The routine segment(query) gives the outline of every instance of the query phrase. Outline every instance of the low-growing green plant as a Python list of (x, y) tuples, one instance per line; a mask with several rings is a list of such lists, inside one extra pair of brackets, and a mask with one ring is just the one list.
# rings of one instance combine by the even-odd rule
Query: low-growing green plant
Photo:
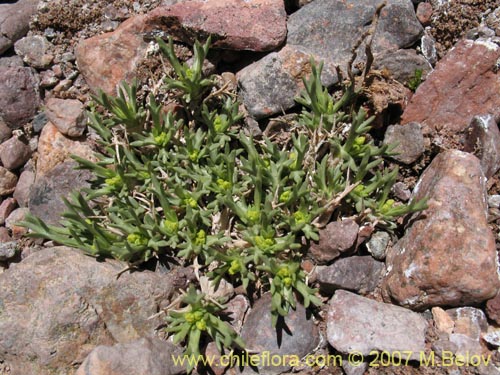
[[(194, 63), (190, 66), (177, 60), (171, 42), (158, 40), (176, 75), (166, 79), (165, 84), (181, 105), (185, 112), (177, 117), (171, 112), (166, 113), (152, 94), (145, 103), (137, 100), (136, 86), (124, 84), (117, 99), (101, 92), (93, 100), (107, 111), (103, 115), (94, 110), (89, 115), (90, 125), (100, 137), (100, 150), (95, 163), (75, 156), (81, 168), (90, 170), (94, 176), (90, 188), (74, 193), (65, 201), (68, 208), (59, 226), (46, 225), (42, 220), (28, 214), (23, 225), (31, 229), (30, 235), (50, 239), (58, 243), (79, 248), (91, 255), (121, 259), (134, 265), (166, 255), (186, 264), (198, 263), (200, 271), (217, 283), (223, 279), (248, 289), (251, 285), (271, 293), (273, 325), (301, 302), (307, 307), (321, 304), (317, 291), (309, 286), (307, 275), (299, 266), (305, 250), (304, 241), (318, 241), (320, 228), (328, 223), (332, 216), (355, 216), (359, 221), (392, 228), (398, 216), (423, 209), (426, 202), (397, 203), (388, 196), (399, 171), (385, 167), (384, 157), (392, 151), (390, 146), (376, 146), (369, 134), (371, 120), (363, 110), (354, 108), (355, 91), (352, 84), (346, 87), (339, 102), (322, 86), (320, 78), (322, 66), (312, 66), (312, 75), (304, 81), (305, 89), (297, 101), (304, 108), (289, 130), (290, 137), (279, 145), (267, 137), (257, 140), (242, 129), (242, 116), (232, 93), (219, 86), (215, 77), (204, 77), (202, 73), (203, 62), (208, 52), (209, 42), (194, 47)], [(197, 354), (200, 337), (205, 333), (214, 340), (219, 348), (244, 347), (241, 341), (218, 316), (222, 308), (191, 288), (183, 300), (185, 307), (168, 313), (169, 330), (177, 341), (186, 343), (186, 354)]]
[[(173, 341), (175, 344), (185, 342), (186, 349), (184, 355), (194, 358), (199, 358), (200, 352), (200, 341), (204, 335), (208, 335), (215, 343), (219, 351), (223, 351), (224, 348), (231, 350), (235, 348), (243, 349), (244, 345), (243, 341), (229, 324), (221, 319), (220, 314), (225, 307), (214, 301), (208, 299), (204, 293), (200, 293), (192, 285), (182, 299), (183, 308), (171, 311), (167, 318), (168, 325), (167, 332), (174, 334)], [(192, 362), (188, 361), (188, 372), (192, 371)]]
[(415, 69), (414, 75), (408, 82), (408, 87), (414, 92), (416, 91), (419, 86), (422, 82), (423, 69)]

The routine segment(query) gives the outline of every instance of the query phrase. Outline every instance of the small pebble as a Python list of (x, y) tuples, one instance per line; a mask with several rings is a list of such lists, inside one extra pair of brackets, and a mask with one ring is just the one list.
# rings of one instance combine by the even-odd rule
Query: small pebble
[(15, 257), (15, 256), (18, 251), (18, 241), (10, 241), (12, 242), (0, 243), (0, 261), (6, 261)]
[(378, 260), (384, 260), (386, 256), (386, 252), (388, 244), (390, 240), (390, 236), (387, 232), (380, 231), (373, 233), (371, 238), (366, 244), (368, 250), (373, 257)]

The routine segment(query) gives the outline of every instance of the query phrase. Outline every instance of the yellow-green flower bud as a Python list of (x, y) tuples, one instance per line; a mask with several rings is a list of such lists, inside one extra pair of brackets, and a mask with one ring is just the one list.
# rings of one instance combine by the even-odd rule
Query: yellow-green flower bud
[(237, 273), (241, 270), (241, 265), (239, 261), (235, 259), (231, 263), (230, 269), (229, 267), (228, 272), (230, 275), (234, 275)]
[(232, 186), (231, 182), (224, 180), (220, 178), (216, 180), (216, 182), (218, 186), (221, 190), (229, 190)]
[(281, 203), (285, 203), (289, 201), (292, 195), (292, 192), (288, 190), (289, 191), (285, 191), (280, 195), (279, 200)]
[(291, 277), (287, 277), (283, 279), (283, 283), (285, 286), (286, 287), (290, 287), (292, 285), (293, 281)]
[(205, 321), (203, 320), (199, 320), (201, 321), (197, 321), (196, 324), (197, 329), (201, 330), (202, 331), (206, 330), (207, 326)]
[(265, 251), (272, 247), (275, 243), (274, 239), (270, 238), (265, 238), (262, 236), (255, 236), (254, 239), (255, 245), (260, 249), (264, 251)]
[(192, 324), (196, 322), (196, 319), (193, 313), (192, 312), (188, 312), (184, 314), (184, 318), (186, 321), (187, 322)]
[(189, 153), (189, 158), (192, 162), (196, 162), (198, 159), (199, 155), (199, 151), (197, 150), (193, 150), (193, 151)]
[(202, 320), (203, 318), (204, 313), (200, 311), (195, 311), (193, 315), (194, 315), (195, 320), (198, 321)]
[(256, 209), (252, 208), (249, 208), (247, 211), (246, 215), (248, 220), (254, 223), (258, 222), (260, 219), (260, 211)]
[(388, 199), (382, 206), (380, 210), (383, 214), (387, 213), (394, 205), (395, 201), (392, 199)]
[(294, 219), (297, 224), (307, 224), (310, 219), (310, 216), (307, 214), (301, 211), (296, 211), (293, 215)]
[(178, 229), (178, 223), (177, 221), (165, 220), (163, 223), (163, 227), (167, 233), (171, 234), (172, 235), (176, 233)]
[(206, 234), (205, 230), (201, 229), (202, 230), (199, 230), (196, 236), (195, 242), (194, 240), (196, 246), (201, 246), (205, 244), (206, 242)]
[(193, 197), (189, 197), (185, 199), (184, 198), (184, 203), (192, 208), (196, 208), (198, 205), (197, 206), (197, 202)]
[(224, 129), (223, 130), (224, 125), (222, 120), (220, 116), (218, 114), (213, 121), (214, 130), (218, 133), (222, 133)]
[(116, 188), (120, 188), (123, 184), (123, 182), (120, 176), (118, 175), (116, 175), (113, 177), (105, 179), (105, 183), (110, 186), (116, 189)]
[(147, 245), (148, 241), (148, 238), (139, 233), (132, 233), (127, 236), (127, 241), (131, 244), (137, 246), (143, 246)]
[(168, 134), (164, 132), (163, 132), (156, 136), (155, 135), (154, 140), (155, 144), (161, 147), (165, 147), (167, 144), (169, 140)]
[(290, 277), (291, 275), (291, 273), (288, 267), (286, 266), (282, 266), (278, 271), (276, 274), (276, 276), (277, 276), (283, 279), (283, 278)]

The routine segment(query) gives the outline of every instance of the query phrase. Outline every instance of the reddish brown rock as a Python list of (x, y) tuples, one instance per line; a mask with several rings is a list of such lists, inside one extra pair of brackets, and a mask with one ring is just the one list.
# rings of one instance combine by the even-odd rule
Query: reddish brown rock
[(212, 36), (213, 47), (235, 50), (269, 51), (277, 48), (285, 41), (287, 31), (285, 6), (283, 0), (194, 0), (181, 2), (171, 6), (159, 7), (148, 14), (148, 23), (154, 28), (159, 25), (167, 32), (188, 43), (192, 44), (196, 38), (205, 39), (208, 35)]
[(4, 224), (6, 219), (15, 208), (16, 208), (17, 204), (15, 199), (13, 198), (6, 198), (0, 205), (0, 224), (2, 225)]
[(478, 159), (473, 155), (455, 150), (451, 150), (438, 155), (423, 174), (414, 192), (414, 199), (428, 198), (428, 209), (414, 216), (408, 229), (404, 236), (388, 253), (386, 261), (388, 273), (382, 285), (384, 298), (413, 309), (423, 309), (434, 306), (460, 306), (480, 303), (495, 296), (500, 287), (500, 280), (497, 272), (498, 264), (494, 237), (487, 223), (487, 212), (485, 178)]
[(475, 154), (481, 161), (481, 165), (486, 176), (488, 178), (492, 177), (500, 168), (500, 132), (497, 123), (492, 115), (487, 115), (483, 116), (475, 116), (470, 124), (465, 131), (465, 139), (464, 150)]
[[(163, 317), (157, 316), (150, 318), (169, 304), (170, 298), (177, 289), (172, 282), (175, 277), (171, 274), (161, 274), (148, 271), (138, 272), (123, 272), (118, 279), (116, 275), (126, 267), (126, 263), (113, 260), (98, 261), (76, 250), (65, 247), (53, 247), (34, 252), (15, 267), (11, 267), (0, 276), (0, 347), (2, 359), (10, 365), (12, 374), (38, 375), (73, 374), (75, 369), (96, 346), (128, 342), (152, 335), (156, 327), (163, 323)], [(107, 358), (116, 365), (116, 356)], [(169, 350), (169, 344), (164, 343), (163, 349)], [(164, 374), (152, 370), (149, 374)], [(131, 370), (126, 374), (136, 374)]]
[(47, 100), (45, 112), (49, 121), (53, 123), (62, 134), (71, 137), (78, 137), (82, 135), (86, 128), (87, 120), (83, 105), (80, 101), (71, 99), (63, 100), (65, 99), (51, 98)]
[(11, 231), (13, 239), (19, 239), (27, 233), (28, 229), (24, 227), (17, 225), (20, 221), (24, 220), (25, 216), (30, 211), (26, 208), (17, 208), (11, 212), (9, 216), (5, 220), (5, 226)]
[(488, 316), (488, 318), (492, 320), (498, 324), (500, 324), (500, 294), (497, 294), (495, 297), (487, 301), (486, 306), (486, 312)]
[(23, 67), (4, 67), (0, 66), (0, 115), (6, 123), (12, 129), (20, 128), (25, 125), (35, 115), (40, 102), (37, 84), (37, 80), (31, 68)]
[(432, 4), (426, 2), (422, 2), (417, 5), (416, 15), (418, 19), (422, 25), (427, 26), (430, 24), (432, 15), (433, 13), (433, 9)]
[(32, 152), (29, 144), (15, 136), (0, 145), (0, 159), (4, 167), (10, 170), (16, 169), (22, 166), (30, 159)]
[(46, 173), (57, 165), (66, 160), (70, 159), (70, 155), (74, 154), (90, 160), (95, 160), (93, 157), (94, 153), (90, 146), (83, 141), (70, 139), (61, 134), (51, 122), (49, 122), (43, 127), (38, 144), (38, 151), (37, 172), (36, 170), (37, 177)]
[(419, 87), (403, 113), (401, 123), (418, 122), (429, 127), (433, 130), (452, 133), (464, 130), (470, 123), (473, 116), (487, 114), (500, 115), (500, 74), (495, 72), (495, 65), (500, 56), (500, 48), (495, 43), (485, 40), (462, 40), (437, 64), (435, 69)]
[(10, 48), (12, 44), (27, 33), (29, 29), (30, 18), (36, 13), (37, 9), (38, 0), (20, 0), (16, 1), (2, 1), (0, 4), (0, 55)]
[(4, 167), (0, 167), (0, 196), (8, 195), (12, 193), (15, 189), (18, 180), (17, 176)]
[(358, 235), (359, 227), (355, 221), (349, 219), (342, 221), (336, 221), (328, 224), (319, 234), (320, 238), (318, 243), (312, 243), (310, 247), (309, 252), (314, 259), (320, 263), (325, 263), (333, 260), (338, 257), (343, 253), (347, 252), (354, 247)]
[(78, 66), (80, 71), (88, 84), (95, 93), (99, 89), (110, 94), (115, 94), (117, 85), (123, 80), (132, 80), (135, 76), (135, 70), (145, 55), (147, 44), (143, 39), (143, 34), (145, 31), (145, 22), (146, 16), (142, 15), (138, 15), (131, 18), (124, 22), (115, 31), (92, 37), (81, 42), (77, 47), (75, 51)]
[(35, 179), (35, 174), (30, 170), (24, 170), (19, 177), (19, 179), (14, 192), (13, 196), (17, 202), (20, 207), (26, 207), (28, 203), (28, 200), (31, 189)]

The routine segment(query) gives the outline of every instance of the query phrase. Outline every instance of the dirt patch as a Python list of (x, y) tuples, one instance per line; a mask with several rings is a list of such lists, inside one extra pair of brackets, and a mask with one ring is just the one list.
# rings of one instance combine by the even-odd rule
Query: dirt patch
[(431, 24), (431, 34), (434, 38), (436, 42), (436, 47), (440, 58), (460, 39), (470, 30), (480, 25), (482, 15), (489, 9), (494, 9), (500, 5), (500, 0), (451, 0), (442, 5), (440, 9), (436, 11)]

